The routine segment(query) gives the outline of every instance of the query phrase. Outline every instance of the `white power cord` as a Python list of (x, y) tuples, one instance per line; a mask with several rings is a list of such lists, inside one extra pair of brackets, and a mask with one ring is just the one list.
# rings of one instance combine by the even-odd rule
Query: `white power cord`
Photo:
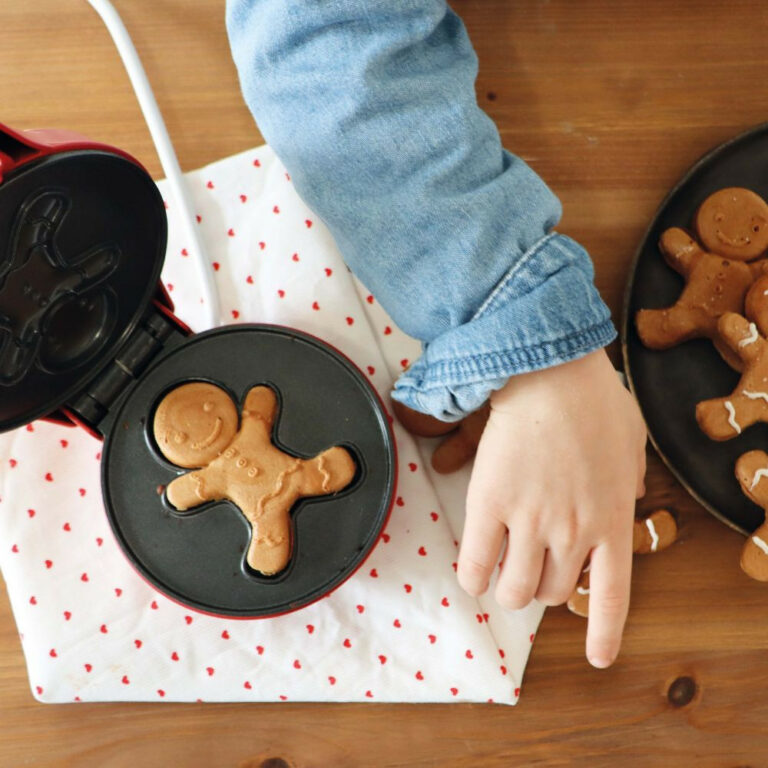
[(173, 203), (180, 213), (188, 251), (195, 263), (201, 283), (208, 327), (216, 327), (220, 322), (218, 297), (211, 266), (200, 237), (194, 212), (178, 161), (164, 122), (145, 72), (131, 39), (119, 15), (109, 0), (87, 0), (100, 16), (110, 33), (120, 55), (136, 95), (171, 190)]

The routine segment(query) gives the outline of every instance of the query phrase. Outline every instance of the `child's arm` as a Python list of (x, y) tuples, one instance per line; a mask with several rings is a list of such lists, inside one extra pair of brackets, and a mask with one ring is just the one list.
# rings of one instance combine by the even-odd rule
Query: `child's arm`
[[(526, 508), (529, 517), (539, 518), (543, 547), (558, 551), (560, 539), (573, 546), (568, 561), (582, 558), (607, 535), (626, 538), (626, 546), (614, 547), (612, 556), (594, 564), (627, 602), (633, 504), (642, 438), (637, 415), (599, 349), (616, 337), (608, 311), (592, 284), (593, 270), (587, 253), (574, 241), (551, 231), (561, 215), (559, 201), (525, 162), (503, 150), (494, 124), (477, 105), (475, 95), (476, 58), (461, 20), (440, 0), (228, 0), (227, 26), (245, 97), (264, 136), (286, 165), (300, 194), (329, 227), (345, 259), (402, 329), (424, 342), (423, 354), (397, 382), (394, 396), (413, 408), (452, 421), (479, 407), (493, 391), (535, 409), (553, 411), (583, 385), (594, 395), (592, 420), (558, 431), (549, 425), (539, 431), (521, 429), (494, 407), (473, 479), (465, 537), (486, 552), (471, 581), (463, 555), (458, 576), (471, 591), (480, 591), (490, 561), (498, 555), (498, 540), (513, 523), (514, 511)], [(524, 579), (541, 598), (568, 597), (578, 573), (544, 566), (529, 551)], [(602, 444), (610, 462), (626, 456), (634, 465), (619, 475), (596, 471), (604, 453), (586, 445), (583, 466), (550, 463), (590, 438), (591, 430), (607, 432)], [(550, 450), (528, 465), (528, 474), (512, 484), (511, 442), (526, 450), (525, 441), (547, 440)], [(554, 472), (564, 477), (560, 517), (545, 514), (543, 501)], [(625, 607), (616, 600), (614, 615), (599, 635), (614, 638), (605, 644), (617, 651)], [(563, 364), (590, 354), (601, 361), (581, 376)], [(526, 399), (516, 381), (525, 373), (541, 398)], [(502, 530), (486, 521), (490, 500)], [(601, 610), (594, 604), (590, 626), (600, 627)], [(521, 602), (501, 591), (499, 601), (511, 607)], [(591, 519), (612, 503), (609, 519)], [(556, 366), (556, 378), (533, 373)], [(576, 493), (594, 480), (602, 486)], [(560, 394), (544, 385), (558, 380)], [(490, 540), (477, 532), (493, 528)], [(612, 428), (627, 421), (625, 432)], [(532, 591), (520, 586), (518, 597)]]

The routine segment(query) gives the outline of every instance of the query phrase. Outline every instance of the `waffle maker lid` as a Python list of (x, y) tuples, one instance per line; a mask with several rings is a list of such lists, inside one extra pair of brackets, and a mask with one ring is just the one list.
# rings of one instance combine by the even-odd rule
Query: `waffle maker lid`
[(0, 328), (0, 431), (9, 430), (56, 411), (84, 388), (113, 358), (135, 328), (156, 291), (166, 248), (167, 226), (163, 200), (155, 184), (139, 163), (125, 154), (102, 145), (70, 141), (60, 146), (39, 144), (0, 125)]

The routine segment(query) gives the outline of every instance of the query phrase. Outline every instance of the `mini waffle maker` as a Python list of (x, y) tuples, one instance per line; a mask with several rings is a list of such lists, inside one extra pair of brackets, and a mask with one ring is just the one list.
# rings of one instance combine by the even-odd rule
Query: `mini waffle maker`
[[(172, 305), (158, 280), (166, 248), (167, 227), (163, 199), (144, 167), (124, 152), (58, 131), (19, 133), (0, 125), (0, 430), (13, 429), (41, 417), (81, 426), (102, 440), (102, 486), (106, 512), (117, 541), (139, 574), (169, 598), (206, 613), (244, 618), (264, 617), (295, 610), (330, 593), (359, 567), (378, 539), (392, 507), (396, 469), (394, 441), (384, 407), (366, 378), (344, 355), (316, 338), (292, 329), (266, 325), (235, 325), (194, 335), (172, 314)], [(229, 502), (207, 504), (192, 513), (175, 513), (162, 489), (183, 470), (168, 463), (155, 447), (151, 429), (154, 410), (170, 388), (189, 381), (208, 381), (226, 389), (240, 405), (250, 387), (264, 383), (275, 390), (281, 407), (272, 438), (276, 445), (298, 457), (310, 457), (333, 445), (342, 445), (353, 454), (358, 470), (352, 484), (336, 495), (300, 500), (293, 509), (294, 543), (290, 565), (275, 577), (263, 577), (244, 564), (251, 529), (241, 512)]]

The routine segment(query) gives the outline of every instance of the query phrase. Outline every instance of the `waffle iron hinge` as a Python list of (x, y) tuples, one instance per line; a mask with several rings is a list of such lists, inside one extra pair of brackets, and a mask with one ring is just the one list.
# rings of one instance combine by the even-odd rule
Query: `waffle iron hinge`
[(174, 346), (186, 337), (165, 315), (153, 308), (141, 321), (110, 364), (95, 377), (74, 400), (67, 404), (67, 408), (76, 418), (95, 431), (102, 432), (98, 427), (115, 403), (141, 375), (158, 353), (168, 346)]

